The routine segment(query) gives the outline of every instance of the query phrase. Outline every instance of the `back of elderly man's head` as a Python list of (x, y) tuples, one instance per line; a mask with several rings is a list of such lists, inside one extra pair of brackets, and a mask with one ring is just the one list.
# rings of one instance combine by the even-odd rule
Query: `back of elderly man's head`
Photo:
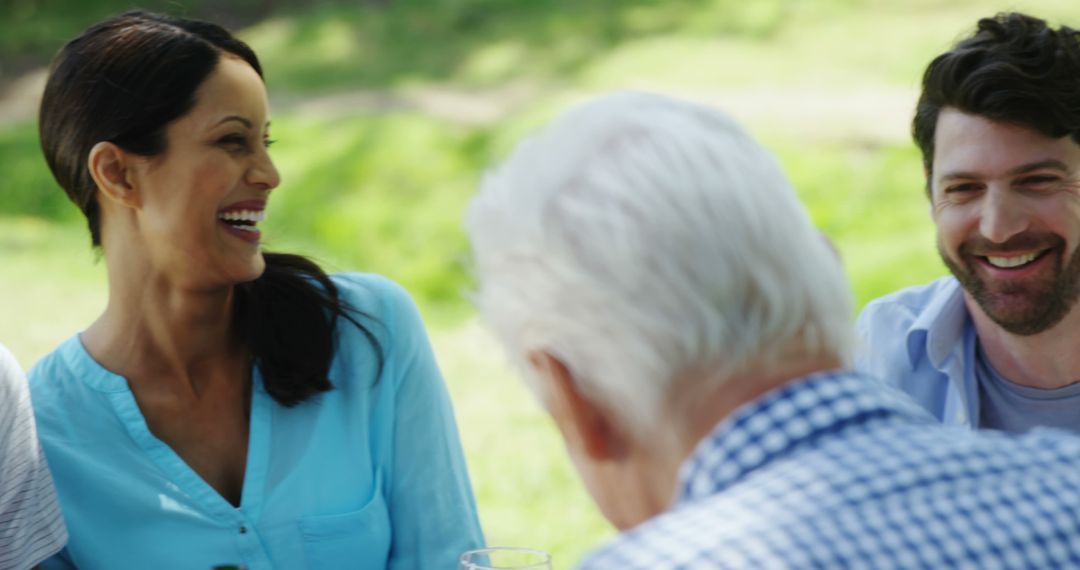
[[(671, 421), (672, 391), (684, 396), (714, 390), (735, 371), (774, 360), (791, 351), (830, 355), (846, 360), (851, 347), (850, 296), (838, 258), (810, 222), (775, 159), (723, 113), (704, 106), (651, 94), (623, 93), (598, 99), (565, 113), (540, 132), (519, 144), (504, 163), (488, 174), (466, 217), (480, 283), (477, 300), (482, 313), (517, 361), (538, 350), (555, 357), (567, 367), (585, 396), (620, 416), (625, 428), (645, 432)], [(711, 370), (706, 379), (688, 386), (676, 382), (686, 370)], [(542, 400), (545, 390), (534, 375), (526, 374)]]

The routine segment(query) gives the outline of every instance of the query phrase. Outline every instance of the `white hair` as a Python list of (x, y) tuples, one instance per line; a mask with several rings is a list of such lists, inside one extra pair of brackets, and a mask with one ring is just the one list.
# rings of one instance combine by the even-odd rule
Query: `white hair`
[[(799, 349), (849, 360), (852, 340), (850, 292), (837, 255), (810, 222), (776, 160), (725, 114), (704, 106), (652, 94), (624, 93), (603, 97), (568, 111), (536, 135), (520, 143), (503, 164), (487, 174), (465, 217), (480, 285), (475, 298), (481, 312), (519, 365), (530, 351), (546, 351), (568, 366), (585, 397), (617, 414), (625, 428), (643, 432), (663, 426), (662, 408), (678, 375), (706, 365), (717, 383), (742, 366), (777, 358), (782, 350)], [(536, 379), (526, 372), (535, 393), (546, 398)]]

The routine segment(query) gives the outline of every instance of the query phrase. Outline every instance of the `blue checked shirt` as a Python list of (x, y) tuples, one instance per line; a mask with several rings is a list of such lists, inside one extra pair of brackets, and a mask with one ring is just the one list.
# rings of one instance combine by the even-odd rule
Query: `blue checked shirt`
[(848, 568), (1031, 568), (1080, 568), (1080, 438), (1055, 430), (1037, 429), (1021, 437), (944, 426), (903, 394), (859, 373), (845, 371), (813, 375), (775, 390), (723, 420), (681, 467), (679, 497), (670, 510), (622, 534), (583, 562), (583, 569)]

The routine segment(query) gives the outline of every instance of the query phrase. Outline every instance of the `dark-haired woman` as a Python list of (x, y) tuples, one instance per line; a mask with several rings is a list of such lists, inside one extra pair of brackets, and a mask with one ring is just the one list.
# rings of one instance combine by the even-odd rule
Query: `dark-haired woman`
[(109, 305), (95, 322), (40, 361), (31, 372), (31, 387), (42, 443), (56, 482), (71, 541), (46, 567), (110, 568), (204, 568), (237, 563), (248, 568), (452, 568), (459, 552), (481, 545), (482, 538), (449, 400), (413, 303), (397, 285), (373, 275), (328, 275), (301, 257), (261, 252), (258, 224), (280, 178), (266, 150), (270, 142), (267, 99), (257, 58), (247, 46), (213, 24), (143, 13), (128, 13), (98, 24), (68, 44), (54, 61), (41, 105), (40, 126), (43, 151), (56, 179), (87, 217), (93, 243), (102, 249), (109, 280)]

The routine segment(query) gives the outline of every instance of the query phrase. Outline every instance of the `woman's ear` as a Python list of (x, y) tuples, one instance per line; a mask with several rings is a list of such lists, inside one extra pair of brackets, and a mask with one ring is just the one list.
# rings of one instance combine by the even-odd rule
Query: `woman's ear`
[(132, 156), (112, 142), (103, 141), (95, 144), (90, 151), (88, 159), (88, 168), (91, 176), (104, 198), (130, 208), (138, 208), (141, 204), (139, 193), (132, 181)]

